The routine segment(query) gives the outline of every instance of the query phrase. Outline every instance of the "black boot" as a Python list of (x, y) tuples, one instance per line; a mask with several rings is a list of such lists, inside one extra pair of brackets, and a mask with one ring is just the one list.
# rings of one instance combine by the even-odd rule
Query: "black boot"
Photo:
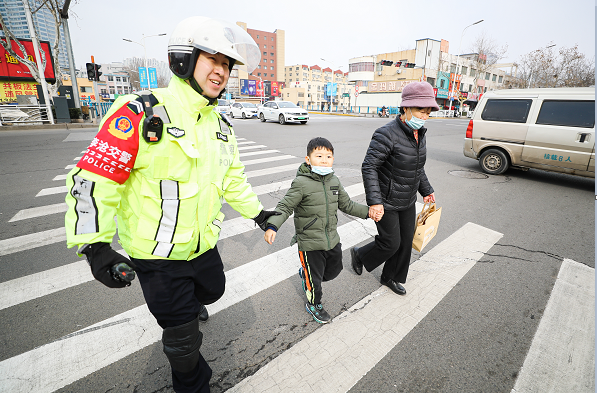
[(354, 246), (356, 247), (351, 248), (350, 253), (351, 251), (352, 262), (351, 262), (353, 270), (354, 270), (357, 275), (361, 275), (363, 270), (363, 264), (358, 256), (358, 247)]
[(203, 305), (202, 304), (199, 312), (198, 319), (203, 322), (207, 321), (209, 317), (208, 311), (206, 307)]

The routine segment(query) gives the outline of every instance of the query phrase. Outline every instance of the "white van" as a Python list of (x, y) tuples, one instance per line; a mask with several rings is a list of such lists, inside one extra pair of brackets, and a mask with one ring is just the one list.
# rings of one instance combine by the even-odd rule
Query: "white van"
[(464, 143), (464, 156), (479, 160), (480, 167), (487, 173), (497, 175), (506, 171), (510, 166), (525, 170), (532, 168), (595, 178), (595, 88), (546, 88), (544, 89), (510, 89), (487, 92), (482, 97), (467, 128)]

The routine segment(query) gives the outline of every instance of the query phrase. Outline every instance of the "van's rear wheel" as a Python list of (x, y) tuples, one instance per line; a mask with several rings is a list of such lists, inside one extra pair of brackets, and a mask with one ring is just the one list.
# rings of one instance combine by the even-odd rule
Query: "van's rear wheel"
[(498, 175), (504, 173), (509, 167), (509, 162), (508, 158), (504, 152), (500, 150), (494, 149), (490, 149), (483, 152), (479, 159), (479, 163), (483, 171), (489, 174)]

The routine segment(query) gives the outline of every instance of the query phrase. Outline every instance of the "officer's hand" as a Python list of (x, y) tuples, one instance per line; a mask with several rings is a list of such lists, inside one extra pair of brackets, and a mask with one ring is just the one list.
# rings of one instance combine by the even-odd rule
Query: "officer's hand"
[(263, 231), (267, 231), (267, 222), (269, 218), (270, 217), (274, 215), (281, 215), (281, 213), (276, 211), (269, 211), (263, 210), (254, 218), (253, 219), (256, 223)]
[(113, 288), (121, 288), (131, 285), (129, 283), (114, 279), (110, 270), (112, 266), (122, 262), (131, 265), (131, 262), (126, 258), (112, 249), (110, 244), (101, 242), (89, 245), (79, 252), (85, 254), (90, 265), (93, 276), (99, 281), (108, 287)]
[(264, 235), (264, 238), (267, 243), (271, 245), (274, 241), (276, 236), (276, 231), (275, 231), (271, 229), (267, 229)]

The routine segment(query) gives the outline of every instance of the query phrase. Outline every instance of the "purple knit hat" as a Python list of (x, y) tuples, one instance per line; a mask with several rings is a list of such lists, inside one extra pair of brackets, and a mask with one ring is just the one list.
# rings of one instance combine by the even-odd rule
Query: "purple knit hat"
[(402, 91), (402, 100), (401, 107), (415, 107), (424, 108), (431, 107), (434, 112), (440, 109), (436, 102), (434, 92), (432, 86), (427, 82), (410, 82)]

